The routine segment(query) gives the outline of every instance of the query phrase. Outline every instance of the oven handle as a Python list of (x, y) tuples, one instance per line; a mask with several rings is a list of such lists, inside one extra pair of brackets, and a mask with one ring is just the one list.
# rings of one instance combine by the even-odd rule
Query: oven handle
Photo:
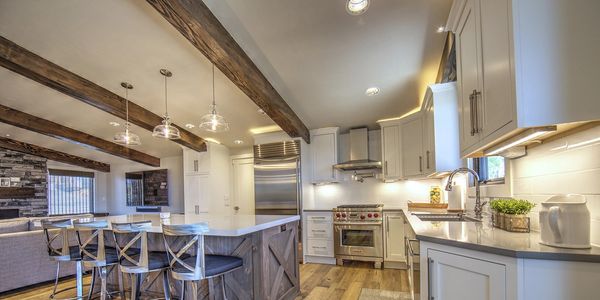
[(337, 225), (361, 225), (370, 226), (368, 225), (375, 226), (381, 226), (382, 224), (382, 222), (371, 222), (367, 223), (361, 222), (335, 222), (332, 224)]

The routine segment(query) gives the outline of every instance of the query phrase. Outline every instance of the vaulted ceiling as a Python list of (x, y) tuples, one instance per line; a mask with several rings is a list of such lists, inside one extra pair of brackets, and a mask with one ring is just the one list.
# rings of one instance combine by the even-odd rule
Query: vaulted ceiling
[[(445, 36), (434, 31), (444, 23), (452, 0), (372, 1), (370, 8), (363, 16), (351, 16), (344, 10), (345, 0), (303, 0), (203, 0), (214, 14), (308, 127), (340, 126), (346, 128), (362, 125), (374, 127), (376, 120), (400, 115), (418, 106), (427, 85), (435, 79)], [(121, 0), (85, 1), (63, 0), (44, 1), (24, 0), (0, 0), (0, 35), (41, 56), (119, 95), (125, 94), (119, 83), (127, 81), (135, 85), (129, 99), (158, 115), (164, 114), (164, 81), (158, 70), (166, 67), (175, 74), (169, 81), (169, 114), (178, 125), (192, 124), (197, 126), (201, 116), (207, 113), (211, 99), (211, 63), (153, 8), (144, 0)], [(113, 121), (123, 124), (122, 120), (4, 68), (0, 68), (0, 104), (109, 140), (124, 128), (108, 125)], [(250, 128), (275, 125), (269, 117), (257, 112), (258, 107), (236, 86), (217, 69), (215, 86), (218, 110), (231, 124), (231, 131), (217, 134), (207, 133), (195, 128), (188, 130), (201, 137), (214, 138), (231, 148), (246, 147), (252, 143)], [(103, 162), (120, 163), (123, 159), (1, 123), (0, 135)], [(179, 144), (151, 137), (151, 132), (133, 125), (133, 131), (141, 136), (143, 145), (134, 149), (159, 157), (178, 155), (182, 152)], [(369, 86), (378, 86), (382, 91), (377, 97), (367, 97), (364, 93)], [(244, 145), (233, 144), (236, 139), (244, 140)]]

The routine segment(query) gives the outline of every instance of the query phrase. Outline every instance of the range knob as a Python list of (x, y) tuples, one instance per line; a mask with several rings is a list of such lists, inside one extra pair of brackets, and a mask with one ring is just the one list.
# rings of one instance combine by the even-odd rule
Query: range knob
[(360, 219), (365, 219), (365, 215), (361, 214), (360, 217)]
[(378, 212), (377, 214), (376, 212), (374, 215), (375, 218), (378, 218), (379, 216)]
[(344, 213), (342, 213), (342, 217), (345, 218), (346, 216), (346, 214)]
[(342, 215), (340, 213), (336, 213), (336, 217), (340, 218), (339, 217)]
[(369, 218), (372, 218), (373, 216), (370, 212), (368, 215)]

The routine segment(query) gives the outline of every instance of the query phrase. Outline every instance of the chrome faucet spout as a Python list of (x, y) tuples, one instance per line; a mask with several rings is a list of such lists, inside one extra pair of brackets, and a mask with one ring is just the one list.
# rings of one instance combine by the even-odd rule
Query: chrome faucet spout
[(474, 170), (469, 168), (464, 167), (455, 170), (450, 174), (448, 180), (447, 184), (445, 188), (446, 191), (452, 191), (452, 183), (454, 176), (458, 173), (468, 173), (472, 174), (475, 180), (475, 186), (476, 194), (475, 205), (474, 210), (476, 218), (481, 219), (482, 215), (483, 207), (488, 202), (481, 202), (480, 195), (480, 188), (479, 175)]

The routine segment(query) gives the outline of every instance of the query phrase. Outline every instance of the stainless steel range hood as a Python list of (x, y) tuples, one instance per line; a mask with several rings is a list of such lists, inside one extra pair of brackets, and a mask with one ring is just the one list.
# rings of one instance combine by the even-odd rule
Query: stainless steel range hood
[(350, 144), (350, 160), (333, 166), (334, 168), (345, 171), (376, 169), (380, 169), (382, 165), (380, 161), (369, 160), (368, 139), (368, 128), (363, 128), (351, 129), (349, 134)]

